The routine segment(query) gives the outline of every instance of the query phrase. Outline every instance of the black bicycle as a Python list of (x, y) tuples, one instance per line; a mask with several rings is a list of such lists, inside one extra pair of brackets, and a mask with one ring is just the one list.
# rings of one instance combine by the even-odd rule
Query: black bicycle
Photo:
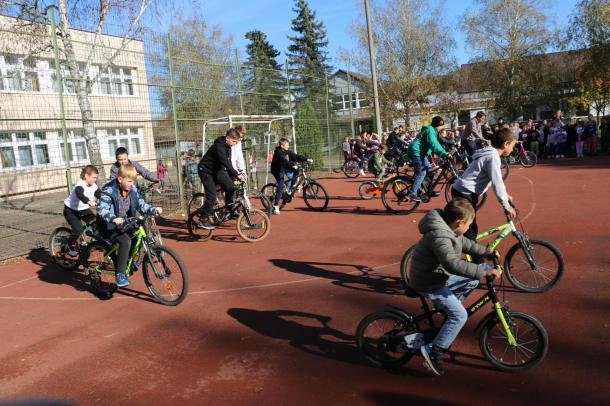
[[(284, 189), (280, 204), (280, 208), (291, 202), (298, 190), (302, 188), (303, 198), (305, 203), (311, 210), (322, 211), (327, 208), (329, 201), (328, 193), (323, 186), (310, 176), (309, 171), (309, 164), (305, 163), (296, 164), (297, 168), (294, 180), (290, 192)], [(263, 205), (273, 203), (277, 187), (277, 183), (267, 183), (261, 190), (261, 195), (267, 197), (267, 202), (262, 201)], [(264, 206), (268, 210), (272, 208), (271, 206)]]
[[(221, 197), (218, 196), (214, 210), (211, 217), (213, 225), (218, 226), (236, 217), (237, 221), (236, 227), (238, 234), (245, 240), (249, 242), (254, 242), (263, 240), (269, 234), (271, 226), (270, 220), (266, 213), (259, 209), (252, 207), (249, 199), (245, 191), (244, 182), (237, 181), (234, 185), (235, 187), (235, 193), (232, 201), (224, 204), (221, 203)], [(193, 211), (189, 216), (187, 220), (187, 228), (190, 235), (199, 240), (206, 241), (210, 239), (213, 234), (213, 230), (203, 229), (199, 225), (204, 216), (203, 211), (203, 205)]]
[[(487, 292), (466, 308), (469, 318), (490, 301), (494, 309), (480, 321), (474, 331), (479, 331), (479, 346), (484, 357), (497, 369), (508, 372), (521, 372), (538, 365), (545, 357), (549, 347), (548, 335), (543, 325), (534, 317), (526, 313), (510, 310), (508, 302), (500, 303), (493, 282), (493, 276), (487, 276), (486, 281)], [(420, 299), (423, 314), (414, 315), (398, 307), (389, 305), (389, 310), (369, 314), (359, 324), (356, 332), (357, 346), (367, 360), (373, 365), (387, 368), (398, 367), (411, 359), (419, 350), (421, 346), (432, 341), (442, 326), (438, 321), (439, 315), (443, 318), (443, 323), (446, 316), (442, 310), (430, 307), (425, 297), (408, 287), (405, 292), (407, 297)], [(493, 261), (495, 267), (501, 269), (495, 255)]]
[[(422, 202), (426, 203), (430, 201), (432, 197), (437, 196), (444, 192), (445, 199), (448, 203), (452, 198), (451, 193), (451, 186), (462, 172), (458, 170), (455, 166), (454, 156), (455, 150), (452, 150), (448, 156), (444, 158), (437, 158), (436, 161), (437, 166), (427, 175), (419, 190), (418, 195)], [(415, 176), (399, 175), (385, 182), (381, 195), (385, 209), (394, 214), (408, 214), (412, 212), (419, 206), (420, 202), (408, 198)], [(485, 192), (477, 204), (477, 208), (481, 208), (486, 201), (487, 195)]]

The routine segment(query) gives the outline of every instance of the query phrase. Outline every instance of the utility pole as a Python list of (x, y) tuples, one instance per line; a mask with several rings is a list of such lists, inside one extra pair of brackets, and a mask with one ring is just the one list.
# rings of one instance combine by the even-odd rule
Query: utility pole
[(377, 131), (380, 135), (383, 131), (380, 114), (377, 81), (376, 63), (373, 39), (371, 19), (369, 13), (368, 0), (364, 0), (365, 12), (366, 20), (367, 24), (368, 42), (370, 61), (371, 71), (372, 75), (373, 93), (374, 107), (376, 122)]

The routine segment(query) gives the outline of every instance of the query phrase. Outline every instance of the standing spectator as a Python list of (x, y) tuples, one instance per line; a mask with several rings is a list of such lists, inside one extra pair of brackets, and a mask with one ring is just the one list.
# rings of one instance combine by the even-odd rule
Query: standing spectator
[(540, 132), (539, 132), (538, 128), (534, 127), (533, 127), (529, 137), (530, 139), (530, 151), (534, 153), (538, 157), (540, 156), (539, 143)]
[(567, 132), (565, 127), (563, 127), (558, 131), (556, 133), (556, 137), (557, 158), (564, 158), (564, 152), (567, 141)]
[(596, 153), (597, 139), (597, 124), (594, 119), (592, 114), (589, 114), (587, 123), (585, 125), (584, 133), (586, 141), (588, 151), (590, 155), (594, 155)]
[(359, 172), (360, 176), (365, 176), (364, 169), (367, 162), (368, 158), (369, 151), (367, 147), (368, 134), (366, 131), (362, 131), (359, 137), (356, 141), (354, 147), (354, 151), (355, 155), (359, 158)]
[(601, 151), (604, 152), (608, 152), (609, 148), (610, 134), (610, 118), (608, 117), (603, 117), (602, 120), (600, 127), (601, 139)]
[(584, 128), (583, 124), (581, 120), (577, 120), (575, 131), (576, 135), (576, 155), (579, 159), (583, 157), (584, 143)]
[(483, 136), (481, 127), (486, 119), (486, 115), (483, 111), (479, 111), (471, 121), (466, 125), (465, 130), (463, 136), (466, 149), (469, 156), (472, 156), (475, 151), (489, 144)]
[(345, 136), (342, 145), (342, 150), (344, 157), (344, 165), (349, 161), (347, 160), (351, 159), (353, 154), (352, 147), (351, 137), (349, 136)]
[(544, 150), (543, 152), (543, 156), (545, 157), (549, 157), (550, 153), (548, 146), (549, 145), (550, 131), (551, 126), (547, 120), (543, 120), (543, 135), (544, 141), (540, 143)]
[(549, 128), (549, 135), (547, 139), (547, 145), (548, 157), (552, 159), (558, 157), (557, 154), (557, 135), (558, 131), (557, 130), (554, 126)]
[(165, 179), (168, 168), (164, 165), (162, 160), (158, 160), (157, 169), (157, 177), (159, 180), (159, 186), (161, 190), (164, 190), (165, 186)]

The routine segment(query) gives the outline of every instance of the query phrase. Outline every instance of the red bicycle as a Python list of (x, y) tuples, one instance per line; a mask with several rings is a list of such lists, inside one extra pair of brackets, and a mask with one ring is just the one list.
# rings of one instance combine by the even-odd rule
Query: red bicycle
[(537, 161), (537, 156), (534, 152), (526, 150), (523, 144), (523, 141), (517, 141), (516, 152), (505, 158), (505, 164), (511, 164), (518, 163), (526, 168), (530, 168), (536, 165)]

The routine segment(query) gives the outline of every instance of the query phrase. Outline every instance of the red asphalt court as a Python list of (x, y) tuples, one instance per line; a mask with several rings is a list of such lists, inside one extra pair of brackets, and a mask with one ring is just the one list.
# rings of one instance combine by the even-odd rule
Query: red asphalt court
[[(218, 231), (213, 242), (191, 242), (182, 219), (168, 221), (162, 229), (166, 242), (183, 256), (190, 274), (190, 292), (185, 302), (173, 309), (151, 302), (139, 273), (134, 276), (130, 289), (108, 301), (100, 301), (87, 290), (81, 273), (65, 273), (54, 266), (45, 252), (33, 252), (29, 258), (0, 266), (0, 289), (2, 340), (0, 351), (0, 400), (55, 399), (79, 405), (104, 404), (315, 405), (385, 405), (419, 401), (429, 404), (610, 404), (610, 208), (610, 158), (602, 157), (553, 161), (528, 170), (513, 165), (507, 185), (521, 211), (527, 231), (533, 237), (550, 240), (560, 248), (566, 261), (566, 273), (558, 287), (544, 294), (526, 294), (506, 289), (511, 308), (532, 314), (542, 322), (549, 333), (550, 349), (544, 363), (522, 374), (496, 372), (481, 356), (474, 328), (476, 320), (470, 320), (452, 348), (457, 354), (442, 377), (429, 377), (417, 356), (399, 370), (389, 371), (368, 366), (354, 346), (354, 333), (360, 318), (391, 303), (417, 312), (418, 301), (402, 296), (398, 265), (403, 252), (418, 239), (417, 224), (425, 210), (444, 204), (440, 197), (409, 216), (387, 215), (380, 200), (362, 201), (356, 197), (360, 179), (349, 180), (338, 174), (320, 180), (333, 198), (326, 213), (307, 211), (299, 198), (278, 216), (273, 216), (270, 236), (262, 243), (243, 243), (232, 226)], [(481, 230), (504, 223), (503, 215), (493, 196), (479, 214)], [(499, 247), (505, 253), (514, 241), (511, 237)]]

